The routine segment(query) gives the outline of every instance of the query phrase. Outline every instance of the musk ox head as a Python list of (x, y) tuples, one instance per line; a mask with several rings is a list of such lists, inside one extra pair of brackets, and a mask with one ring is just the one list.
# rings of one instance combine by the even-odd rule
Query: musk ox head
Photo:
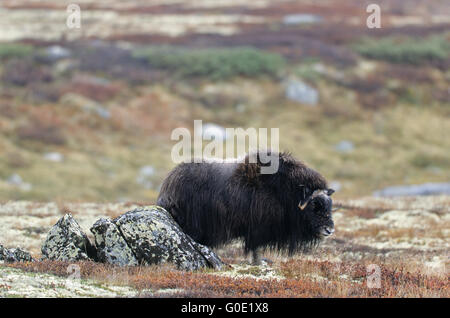
[[(278, 226), (271, 226), (282, 230), (275, 234), (278, 240), (277, 247), (287, 248), (291, 251), (316, 243), (321, 239), (334, 234), (334, 223), (332, 217), (332, 201), (331, 196), (335, 190), (328, 188), (325, 178), (320, 173), (308, 167), (302, 162), (294, 158), (288, 153), (274, 153), (272, 158), (279, 159), (278, 170), (271, 174), (261, 174), (261, 167), (271, 164), (261, 159), (261, 152), (249, 154), (241, 165), (240, 170), (244, 181), (256, 188), (255, 193), (263, 203), (262, 207), (270, 216), (270, 223)], [(276, 215), (273, 211), (266, 210), (278, 210)]]
[(319, 190), (315, 190), (312, 194), (308, 195), (311, 191), (308, 187), (302, 186), (306, 194), (302, 197), (307, 198), (300, 201), (298, 206), (300, 210), (304, 215), (305, 219), (310, 223), (312, 229), (317, 237), (326, 237), (332, 235), (334, 232), (334, 223), (332, 219), (332, 201), (330, 197), (334, 191), (333, 189)]

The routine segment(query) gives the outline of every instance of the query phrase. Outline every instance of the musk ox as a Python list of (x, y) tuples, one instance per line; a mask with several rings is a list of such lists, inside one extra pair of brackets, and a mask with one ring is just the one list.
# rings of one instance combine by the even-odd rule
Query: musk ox
[(328, 188), (324, 177), (288, 153), (269, 153), (279, 159), (277, 172), (270, 174), (261, 174), (261, 169), (265, 164), (260, 160), (261, 152), (254, 152), (241, 159), (237, 159), (232, 162), (219, 162), (204, 160), (198, 163), (181, 163), (172, 170), (163, 182), (157, 203), (170, 213), (185, 232), (198, 242), (207, 246), (216, 247), (235, 239), (244, 239), (244, 253), (253, 252), (253, 262), (260, 263), (258, 250), (266, 248), (287, 252), (291, 255), (295, 252), (303, 250), (315, 245), (324, 237), (331, 235), (334, 231), (334, 224), (332, 218), (332, 201), (330, 197), (334, 190)]

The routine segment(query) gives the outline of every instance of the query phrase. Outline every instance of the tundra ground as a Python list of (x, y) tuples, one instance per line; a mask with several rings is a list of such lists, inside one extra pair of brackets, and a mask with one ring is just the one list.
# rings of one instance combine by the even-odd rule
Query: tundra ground
[[(194, 272), (179, 271), (167, 264), (147, 267), (118, 267), (90, 262), (71, 263), (54, 261), (43, 261), (0, 265), (0, 296), (7, 297), (218, 297), (449, 297), (449, 276), (450, 198), (446, 196), (433, 197), (416, 197), (397, 199), (363, 198), (356, 200), (339, 201), (334, 204), (341, 207), (334, 215), (337, 233), (311, 252), (290, 257), (269, 251), (264, 254), (267, 261), (263, 266), (249, 266), (249, 258), (242, 254), (240, 242), (233, 243), (215, 251), (231, 266), (221, 271), (205, 270)], [(114, 217), (131, 209), (138, 204), (91, 204), (83, 203), (60, 205), (54, 203), (8, 202), (0, 206), (0, 242), (8, 247), (19, 246), (30, 251), (36, 259), (40, 257), (39, 249), (49, 228), (67, 211), (73, 213), (87, 234), (91, 224), (101, 216)]]

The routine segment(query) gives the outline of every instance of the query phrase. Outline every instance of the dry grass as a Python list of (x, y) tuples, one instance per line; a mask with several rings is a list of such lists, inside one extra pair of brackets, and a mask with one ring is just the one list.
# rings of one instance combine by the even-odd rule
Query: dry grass
[[(129, 267), (121, 268), (89, 262), (80, 262), (75, 264), (81, 268), (81, 278), (117, 285), (128, 285), (140, 291), (142, 296), (154, 294), (158, 290), (170, 289), (182, 290), (171, 296), (194, 297), (449, 297), (449, 284), (448, 277), (442, 277), (425, 275), (419, 272), (412, 273), (399, 266), (395, 267), (380, 266), (380, 288), (371, 288), (367, 287), (368, 272), (365, 264), (336, 263), (325, 261), (291, 260), (280, 264), (280, 272), (286, 278), (277, 279), (235, 278), (208, 272), (182, 272), (167, 266), (137, 267)], [(29, 271), (50, 273), (64, 277), (68, 275), (67, 270), (70, 263), (54, 261), (44, 261), (33, 263), (17, 263), (9, 266)]]

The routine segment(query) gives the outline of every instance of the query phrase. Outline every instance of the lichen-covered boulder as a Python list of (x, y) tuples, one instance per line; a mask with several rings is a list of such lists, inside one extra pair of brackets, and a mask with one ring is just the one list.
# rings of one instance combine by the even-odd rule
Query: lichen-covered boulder
[[(143, 208), (139, 208), (124, 214), (115, 219), (111, 222), (99, 221), (100, 223), (93, 227), (93, 232), (98, 242), (97, 248), (100, 250), (99, 255), (107, 254), (111, 251), (117, 251), (123, 244), (122, 240), (117, 240), (117, 232), (121, 235), (137, 260), (139, 264), (146, 265), (166, 263), (174, 263), (179, 269), (188, 270), (194, 270), (206, 267), (211, 267), (220, 269), (224, 264), (210, 249), (193, 241), (187, 234), (185, 234), (169, 213), (161, 207), (155, 206), (151, 206)], [(118, 252), (114, 252), (115, 255), (120, 254), (120, 261), (119, 263), (118, 258), (112, 260), (111, 256), (102, 258), (111, 263), (118, 264), (128, 257)], [(107, 230), (98, 230), (100, 224)], [(117, 231), (113, 229), (113, 224), (117, 227)], [(105, 233), (102, 238), (100, 233)], [(119, 246), (114, 246), (118, 242)]]
[(225, 264), (216, 254), (207, 247), (201, 244), (196, 242), (189, 237), (191, 240), (193, 245), (200, 254), (208, 261), (209, 267), (220, 270)]
[(4, 248), (1, 244), (0, 247), (0, 262), (12, 263), (15, 262), (33, 262), (34, 260), (31, 255), (31, 254), (19, 248), (9, 248), (11, 249)]
[(90, 242), (88, 238), (71, 214), (66, 214), (51, 228), (41, 249), (43, 259), (70, 261), (87, 260), (95, 260), (97, 256), (96, 249)]
[(184, 233), (180, 227), (166, 210), (158, 206), (149, 206), (130, 211), (111, 221), (103, 218), (98, 220), (91, 229), (95, 239), (95, 247), (91, 244), (87, 236), (70, 214), (66, 214), (51, 228), (42, 247), (42, 258), (47, 259), (67, 261), (90, 260), (122, 266), (149, 265), (167, 263), (173, 263), (181, 270), (195, 270), (206, 267), (221, 269), (224, 264), (210, 249), (192, 240), (190, 236)]
[(108, 219), (101, 218), (92, 226), (91, 231), (94, 235), (98, 261), (122, 266), (127, 265), (138, 265), (138, 260), (120, 232), (118, 227)]

